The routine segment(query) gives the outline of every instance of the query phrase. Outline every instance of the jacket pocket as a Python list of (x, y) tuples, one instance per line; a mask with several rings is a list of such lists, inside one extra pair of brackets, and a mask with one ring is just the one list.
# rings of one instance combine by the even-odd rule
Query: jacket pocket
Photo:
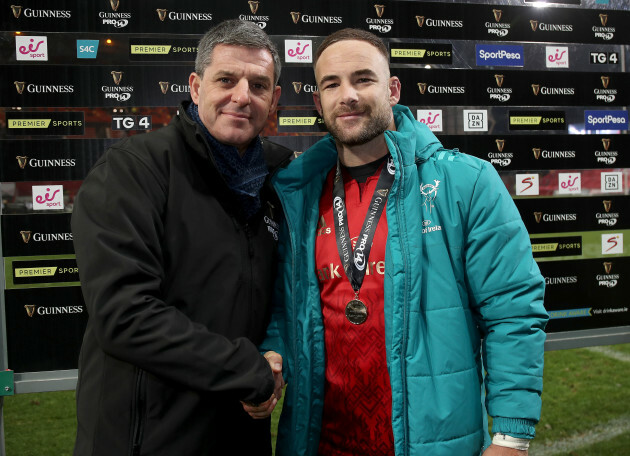
[(132, 401), (132, 413), (131, 418), (132, 430), (131, 428), (132, 442), (130, 456), (139, 456), (141, 448), (143, 436), (146, 413), (146, 376), (144, 371), (137, 368), (134, 389), (134, 393)]

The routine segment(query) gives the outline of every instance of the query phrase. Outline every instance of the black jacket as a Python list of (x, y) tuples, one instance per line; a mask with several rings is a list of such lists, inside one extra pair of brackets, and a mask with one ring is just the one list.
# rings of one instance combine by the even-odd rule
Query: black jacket
[[(238, 216), (236, 199), (216, 169), (200, 127), (181, 109), (168, 126), (152, 133), (126, 138), (109, 149), (90, 171), (75, 200), (72, 222), (75, 249), (89, 318), (80, 355), (77, 394), (77, 420), (76, 456), (160, 455), (191, 456), (231, 454), (270, 455), (269, 420), (255, 421), (245, 414), (239, 401), (263, 402), (272, 395), (274, 384), (270, 367), (255, 347), (262, 341), (269, 317), (280, 210), (280, 205), (268, 181), (261, 192), (263, 208), (248, 224)], [(290, 150), (263, 140), (266, 161), (271, 171), (289, 160)]]

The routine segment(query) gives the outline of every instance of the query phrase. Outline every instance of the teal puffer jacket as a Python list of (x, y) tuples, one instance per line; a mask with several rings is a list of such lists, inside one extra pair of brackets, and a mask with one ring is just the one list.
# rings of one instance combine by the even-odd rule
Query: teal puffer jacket
[[(388, 368), (392, 392), (392, 418), (396, 455), (451, 456), (479, 455), (488, 444), (487, 414), (493, 417), (493, 431), (528, 438), (534, 437), (534, 426), (540, 417), (543, 363), (544, 329), (548, 316), (543, 305), (544, 281), (532, 256), (529, 238), (518, 212), (502, 181), (489, 163), (454, 150), (446, 150), (424, 124), (417, 122), (407, 107), (394, 106), (397, 131), (386, 131), (387, 144), (396, 166), (395, 181), (389, 195), (386, 210), (388, 233), (385, 262), (385, 331)], [(274, 184), (283, 204), (287, 221), (281, 241), (280, 274), (273, 317), (262, 350), (275, 350), (283, 356), (287, 386), (277, 445), (278, 456), (317, 455), (323, 405), (325, 362), (324, 333), (314, 257), (315, 236), (318, 219), (318, 204), (326, 175), (335, 164), (337, 155), (334, 142), (329, 135), (276, 174)]]

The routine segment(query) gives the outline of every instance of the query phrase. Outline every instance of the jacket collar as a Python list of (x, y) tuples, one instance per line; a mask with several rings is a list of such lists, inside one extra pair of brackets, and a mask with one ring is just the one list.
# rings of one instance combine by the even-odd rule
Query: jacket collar
[(402, 151), (401, 158), (404, 166), (426, 161), (429, 157), (443, 146), (436, 137), (425, 124), (417, 121), (408, 107), (396, 104), (393, 108), (394, 118), (397, 131), (385, 131), (386, 139), (390, 152), (394, 155), (396, 147)]
[[(443, 146), (426, 125), (417, 121), (407, 106), (396, 105), (392, 108), (397, 131), (386, 131), (386, 139), (388, 147), (395, 161), (401, 160), (404, 167), (420, 162), (425, 161)], [(281, 170), (276, 174), (275, 181), (284, 191), (293, 191), (301, 189), (313, 180), (322, 181), (330, 170), (335, 164), (337, 159), (337, 151), (334, 139), (328, 134), (296, 159), (286, 168)], [(397, 150), (401, 150), (401, 154), (396, 154)]]

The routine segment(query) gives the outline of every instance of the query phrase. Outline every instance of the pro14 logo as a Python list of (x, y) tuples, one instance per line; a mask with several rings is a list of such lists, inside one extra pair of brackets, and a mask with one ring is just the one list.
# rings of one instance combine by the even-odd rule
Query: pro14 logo
[(616, 52), (590, 52), (590, 64), (610, 64), (617, 65), (619, 62), (619, 54)]
[(513, 153), (503, 150), (505, 149), (506, 139), (495, 139), (495, 142), (498, 152), (488, 152), (488, 158), (493, 165), (497, 165), (502, 167), (506, 167), (510, 165), (513, 157)]
[(110, 0), (110, 5), (113, 12), (107, 12), (101, 11), (97, 14), (102, 20), (102, 25), (111, 25), (117, 28), (123, 28), (127, 26), (131, 17), (131, 13), (117, 12), (120, 5), (120, 0)]
[(621, 214), (617, 212), (611, 212), (612, 206), (612, 200), (603, 200), (604, 212), (598, 212), (594, 215), (599, 225), (604, 225), (607, 227), (611, 227), (616, 225)]
[(103, 85), (101, 89), (105, 95), (105, 99), (114, 99), (120, 102), (126, 101), (130, 99), (134, 90), (133, 86), (122, 86), (120, 85), (122, 81), (124, 72), (120, 71), (111, 71), (112, 78), (115, 85), (113, 86), (109, 86)]
[(608, 288), (612, 288), (615, 287), (620, 279), (620, 274), (613, 273), (613, 262), (605, 262), (603, 263), (605, 274), (597, 274), (595, 277), (600, 287), (604, 286)]
[(377, 31), (380, 33), (386, 33), (390, 32), (394, 23), (394, 19), (383, 19), (382, 17), (384, 14), (386, 6), (381, 4), (375, 4), (374, 7), (378, 18), (366, 18), (366, 23), (369, 24), (369, 30), (373, 31)]
[(597, 150), (593, 153), (597, 158), (597, 163), (603, 163), (607, 165), (613, 165), (616, 161), (619, 154), (619, 150), (610, 150), (611, 142), (612, 144), (611, 138), (601, 138), (602, 145), (604, 150)]

